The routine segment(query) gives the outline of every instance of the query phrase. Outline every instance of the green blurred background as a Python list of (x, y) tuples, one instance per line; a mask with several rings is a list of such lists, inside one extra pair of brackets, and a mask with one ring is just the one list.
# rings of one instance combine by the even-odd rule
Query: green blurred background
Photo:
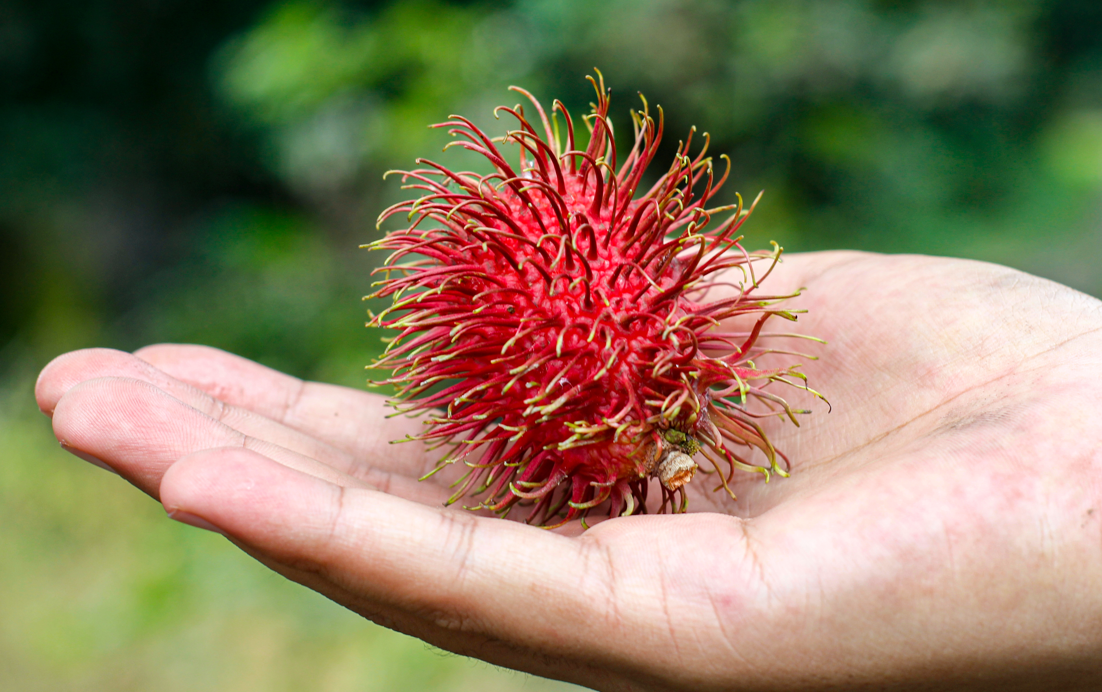
[(518, 100), (504, 89), (514, 83), (584, 112), (592, 94), (583, 77), (598, 65), (614, 92), (614, 121), (624, 133), (639, 90), (666, 108), (668, 140), (659, 159), (665, 161), (694, 122), (734, 161), (731, 190), (767, 194), (746, 231), (751, 248), (776, 238), (790, 250), (845, 248), (954, 255), (1005, 263), (1102, 296), (1102, 4), (1098, 0), (906, 1), (842, 0), (587, 0), (336, 2), (245, 0), (5, 0), (0, 6), (0, 688), (6, 690), (559, 690), (567, 688), (444, 654), (365, 622), (264, 570), (219, 538), (167, 522), (160, 507), (107, 475), (62, 453), (30, 397), (36, 371), (58, 353), (90, 345), (132, 349), (149, 342), (184, 341), (215, 345), (305, 377), (360, 387), (379, 335), (362, 327), (373, 257), (356, 247), (375, 238), (374, 216), (402, 193), (381, 174), (439, 152), (447, 136), (424, 127), (458, 111), (492, 127), (491, 107)]

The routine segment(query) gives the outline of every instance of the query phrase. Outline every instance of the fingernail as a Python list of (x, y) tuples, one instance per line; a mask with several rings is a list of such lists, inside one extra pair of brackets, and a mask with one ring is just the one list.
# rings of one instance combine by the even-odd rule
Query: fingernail
[(208, 521), (196, 515), (178, 509), (176, 510), (166, 510), (169, 518), (188, 525), (220, 534), (225, 535), (223, 531)]
[(72, 447), (62, 441), (61, 446), (63, 450), (89, 463), (114, 474), (118, 475), (118, 472), (102, 460), (92, 455)]

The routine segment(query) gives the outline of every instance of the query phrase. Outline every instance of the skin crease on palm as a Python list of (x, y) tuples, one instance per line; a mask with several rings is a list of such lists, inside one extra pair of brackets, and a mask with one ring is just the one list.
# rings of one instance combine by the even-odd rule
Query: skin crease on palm
[(805, 369), (811, 386), (827, 395), (834, 410), (799, 392), (789, 392), (793, 404), (815, 409), (798, 427), (769, 420), (771, 438), (793, 461), (792, 476), (765, 483), (748, 473), (736, 484), (737, 502), (713, 491), (715, 477), (699, 474), (690, 485), (689, 515), (643, 515), (553, 532), (441, 506), (443, 483), (415, 481), (433, 461), (417, 444), (387, 445), (420, 427), (420, 421), (386, 417), (381, 398), (363, 392), (300, 381), (212, 348), (164, 345), (129, 354), (100, 349), (62, 355), (43, 370), (35, 392), (61, 443), (82, 457), (103, 462), (187, 523), (212, 525), (260, 562), (373, 620), (457, 653), (603, 690), (948, 689), (1097, 689), (1102, 683), (1102, 400), (1094, 383), (1102, 369), (1102, 303), (1065, 287), (999, 266), (961, 260), (838, 252), (788, 256), (765, 286), (770, 294), (803, 286), (799, 331), (828, 340)]

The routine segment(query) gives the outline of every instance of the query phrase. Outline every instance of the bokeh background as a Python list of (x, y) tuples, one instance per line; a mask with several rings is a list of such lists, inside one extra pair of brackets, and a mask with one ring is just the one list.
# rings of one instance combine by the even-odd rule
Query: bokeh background
[(1005, 263), (1102, 296), (1102, 4), (1095, 0), (604, 0), (346, 2), (245, 0), (6, 0), (0, 4), (0, 688), (7, 690), (565, 690), (566, 686), (472, 663), (364, 622), (318, 596), (277, 578), (218, 538), (167, 521), (160, 507), (114, 478), (62, 453), (30, 397), (36, 371), (58, 353), (91, 345), (131, 349), (150, 342), (183, 341), (215, 345), (305, 377), (360, 387), (380, 334), (363, 328), (373, 257), (356, 247), (376, 237), (374, 217), (402, 193), (382, 172), (440, 152), (447, 135), (425, 127), (459, 111), (492, 128), (491, 107), (518, 101), (505, 87), (517, 83), (583, 113), (593, 94), (583, 77), (598, 66), (614, 91), (614, 122), (626, 133), (639, 91), (666, 108), (668, 140), (661, 161), (695, 122), (734, 163), (730, 189), (766, 195), (746, 231), (752, 248), (776, 239), (790, 250), (845, 248), (952, 255)]

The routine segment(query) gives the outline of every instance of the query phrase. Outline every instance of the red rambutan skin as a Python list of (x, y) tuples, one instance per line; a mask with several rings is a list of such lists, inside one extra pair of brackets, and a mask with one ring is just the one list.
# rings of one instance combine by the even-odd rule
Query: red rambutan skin
[[(534, 105), (542, 135), (518, 107), (496, 109), (516, 119), (519, 128), (493, 140), (466, 118), (455, 116), (443, 124), (456, 139), (452, 144), (485, 156), (496, 170), (489, 175), (453, 171), (422, 158), (416, 170), (400, 172), (406, 187), (423, 195), (388, 208), (379, 220), (406, 213), (410, 224), (367, 246), (389, 251), (375, 297), (392, 297), (394, 305), (368, 323), (399, 331), (375, 367), (392, 369), (399, 411), (430, 411), (422, 440), (452, 447), (437, 470), (459, 462), (468, 467), (450, 501), (476, 495), (480, 506), (506, 515), (516, 505), (528, 505), (530, 523), (559, 525), (606, 505), (610, 516), (645, 512), (650, 477), (661, 478), (661, 512), (686, 510), (684, 487), (696, 469), (694, 454), (705, 458), (726, 490), (735, 469), (785, 475), (788, 460), (770, 444), (757, 418), (801, 414), (765, 388), (773, 381), (807, 388), (797, 360), (775, 369), (757, 369), (752, 359), (783, 352), (763, 347), (762, 327), (772, 316), (795, 320), (795, 313), (776, 305), (790, 296), (757, 296), (759, 285), (779, 260), (781, 251), (746, 253), (737, 233), (754, 206), (705, 207), (728, 176), (716, 180), (706, 144), (691, 158), (692, 131), (669, 168), (648, 190), (638, 194), (645, 170), (655, 155), (664, 128), (661, 108), (656, 123), (646, 106), (633, 114), (635, 146), (619, 165), (603, 80), (589, 78), (597, 92), (585, 150), (577, 149), (574, 123), (562, 102), (555, 100), (550, 117), (531, 93), (513, 86)], [(520, 148), (518, 165), (509, 164), (500, 147), (509, 143)], [(733, 213), (713, 230), (706, 230), (714, 214)], [(713, 279), (724, 271), (742, 277), (736, 284)], [(722, 285), (726, 297), (708, 301), (707, 294)], [(739, 329), (722, 322), (741, 317)]]

